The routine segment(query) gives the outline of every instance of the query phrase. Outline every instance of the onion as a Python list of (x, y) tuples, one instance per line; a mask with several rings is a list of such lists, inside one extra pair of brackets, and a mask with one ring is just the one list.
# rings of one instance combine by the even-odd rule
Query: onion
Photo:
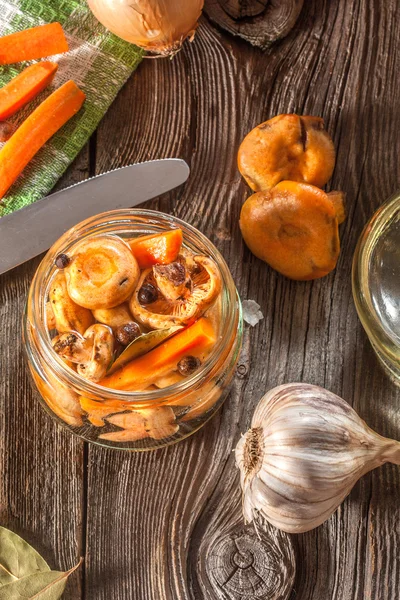
[(205, 0), (88, 0), (89, 5), (96, 18), (107, 28), (121, 38), (137, 45), (149, 51), (162, 55), (170, 55), (175, 53), (181, 48), (182, 44), (187, 37), (193, 37)]

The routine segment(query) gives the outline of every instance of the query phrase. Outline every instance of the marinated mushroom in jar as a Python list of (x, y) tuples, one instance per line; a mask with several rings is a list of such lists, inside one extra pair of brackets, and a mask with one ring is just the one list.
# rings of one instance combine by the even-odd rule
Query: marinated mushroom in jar
[(253, 194), (243, 205), (240, 218), (240, 227), (245, 243), (255, 255), (269, 264), (273, 268), (289, 278), (297, 280), (308, 280), (323, 277), (335, 268), (339, 254), (340, 248), (338, 225), (344, 214), (344, 209), (337, 195), (333, 201), (325, 192), (314, 186), (290, 181), (283, 181), (270, 190)]
[(281, 181), (288, 180), (307, 183), (320, 187), (324, 186), (332, 175), (335, 164), (335, 151), (332, 139), (324, 127), (324, 122), (322, 118), (311, 116), (301, 116), (294, 114), (281, 114), (255, 127), (244, 139), (239, 149), (238, 156), (238, 166), (240, 172), (253, 191), (262, 191), (271, 189)]
[(45, 320), (46, 326), (48, 330), (51, 330), (56, 328), (56, 321), (53, 309), (52, 310), (52, 305), (50, 301), (47, 301), (45, 307)]
[(94, 321), (92, 314), (88, 309), (81, 306), (74, 302), (69, 295), (65, 275), (62, 270), (56, 274), (51, 283), (49, 294), (50, 304), (53, 312), (55, 327), (59, 333), (74, 331), (83, 334), (86, 330)]
[(77, 370), (79, 374), (90, 381), (97, 382), (101, 380), (105, 375), (109, 366), (112, 363), (114, 347), (114, 338), (110, 328), (101, 324), (92, 325), (85, 333), (84, 337), (91, 345), (91, 353), (88, 360), (79, 364)]
[(175, 325), (186, 325), (200, 317), (213, 303), (220, 293), (222, 284), (219, 272), (213, 260), (205, 256), (191, 256), (193, 267), (189, 272), (187, 257), (181, 256), (179, 261), (166, 266), (155, 266), (151, 269), (144, 270), (130, 302), (130, 310), (136, 320), (145, 326), (156, 329), (171, 327)]
[[(105, 235), (84, 239), (69, 251), (58, 255), (55, 262), (58, 271), (54, 278), (46, 320), (50, 334), (53, 350), (84, 379), (109, 389), (141, 392), (165, 389), (195, 376), (214, 347), (219, 335), (220, 294), (223, 280), (216, 264), (209, 256), (197, 255), (183, 246), (181, 229), (154, 236), (154, 247), (151, 236), (144, 236), (130, 242), (132, 250), (124, 240), (112, 235)], [(151, 409), (132, 410), (132, 403), (105, 398), (99, 401), (81, 396), (78, 407), (87, 422), (96, 427), (108, 427), (100, 438), (111, 441), (131, 441), (148, 438), (160, 439), (174, 435), (179, 428), (174, 411), (168, 406)], [(150, 269), (139, 266), (151, 263)], [(119, 430), (110, 431), (113, 426)]]
[(93, 318), (98, 322), (108, 326), (115, 329), (127, 323), (132, 321), (132, 317), (127, 303), (124, 303), (112, 308), (100, 309), (96, 309), (92, 310)]
[(92, 310), (113, 308), (127, 300), (134, 290), (139, 279), (140, 271), (138, 264), (129, 247), (123, 240), (115, 236), (105, 235), (83, 240), (73, 249), (69, 263), (64, 269), (67, 283), (68, 293), (71, 299), (79, 305)]
[(158, 289), (167, 301), (174, 302), (180, 299), (186, 299), (191, 295), (193, 286), (191, 278), (185, 264), (177, 261), (166, 265), (153, 266), (153, 275)]
[(80, 427), (83, 423), (82, 417), (83, 413), (80, 404), (78, 395), (61, 383), (48, 367), (43, 366), (44, 372), (42, 378), (32, 370), (33, 376), (38, 389), (49, 408), (63, 421), (74, 427)]
[(91, 340), (87, 339), (83, 336), (76, 332), (70, 330), (70, 332), (57, 335), (56, 337), (52, 339), (52, 346), (55, 352), (64, 359), (73, 363), (79, 364), (90, 361), (93, 344)]
[(65, 359), (78, 365), (77, 372), (86, 379), (96, 382), (104, 377), (113, 359), (114, 345), (114, 337), (110, 328), (101, 324), (93, 324), (85, 332), (83, 336), (73, 331), (56, 336), (52, 341), (52, 345), (55, 352)]

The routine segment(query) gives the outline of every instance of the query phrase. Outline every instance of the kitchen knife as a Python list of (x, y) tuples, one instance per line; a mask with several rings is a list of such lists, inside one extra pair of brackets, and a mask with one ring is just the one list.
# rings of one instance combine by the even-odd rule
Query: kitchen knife
[(0, 219), (0, 274), (34, 257), (47, 249), (64, 233), (73, 226), (90, 217), (109, 210), (132, 207), (175, 188), (186, 181), (190, 171), (186, 162), (180, 159), (169, 158), (135, 164), (117, 169), (81, 182), (47, 197)]

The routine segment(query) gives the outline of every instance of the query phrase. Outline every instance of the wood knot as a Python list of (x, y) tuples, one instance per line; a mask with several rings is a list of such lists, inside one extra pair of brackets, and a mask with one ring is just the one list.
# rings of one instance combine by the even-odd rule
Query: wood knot
[(238, 365), (236, 371), (237, 377), (240, 379), (244, 379), (246, 376), (248, 372), (248, 368), (246, 364), (242, 363)]
[(286, 36), (293, 27), (302, 9), (303, 0), (282, 0), (278, 2), (271, 2), (267, 0), (205, 0), (205, 11), (211, 20), (234, 35), (238, 35), (254, 45), (266, 49), (274, 42)]
[(254, 560), (254, 556), (251, 552), (246, 550), (245, 552), (238, 552), (234, 554), (233, 559), (234, 562), (237, 567), (242, 569), (246, 569), (253, 565)]
[(261, 530), (257, 534), (252, 526), (242, 527), (239, 531), (226, 535), (212, 546), (208, 555), (206, 567), (209, 579), (216, 589), (216, 596), (233, 600), (251, 600), (255, 599), (282, 600), (288, 597), (292, 588), (295, 574), (293, 549), (289, 536), (280, 532), (265, 522), (260, 523)]

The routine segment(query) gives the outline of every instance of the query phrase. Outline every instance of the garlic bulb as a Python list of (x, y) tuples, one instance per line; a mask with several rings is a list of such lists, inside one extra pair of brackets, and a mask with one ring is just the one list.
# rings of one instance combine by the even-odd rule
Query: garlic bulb
[(308, 531), (318, 526), (331, 516), (351, 490), (360, 477), (371, 470), (387, 462), (400, 464), (400, 442), (384, 438), (372, 431), (346, 402), (334, 394), (317, 386), (299, 383), (293, 383), (273, 388), (262, 398), (255, 411), (252, 421), (252, 427), (241, 439), (236, 448), (236, 461), (241, 473), (241, 483), (243, 495), (243, 511), (245, 520), (250, 523), (258, 510), (272, 524), (285, 532), (298, 533)]
[(147, 50), (163, 55), (171, 55), (180, 49), (185, 39), (193, 36), (204, 4), (204, 0), (88, 0), (89, 6), (97, 19), (112, 32), (118, 36)]

